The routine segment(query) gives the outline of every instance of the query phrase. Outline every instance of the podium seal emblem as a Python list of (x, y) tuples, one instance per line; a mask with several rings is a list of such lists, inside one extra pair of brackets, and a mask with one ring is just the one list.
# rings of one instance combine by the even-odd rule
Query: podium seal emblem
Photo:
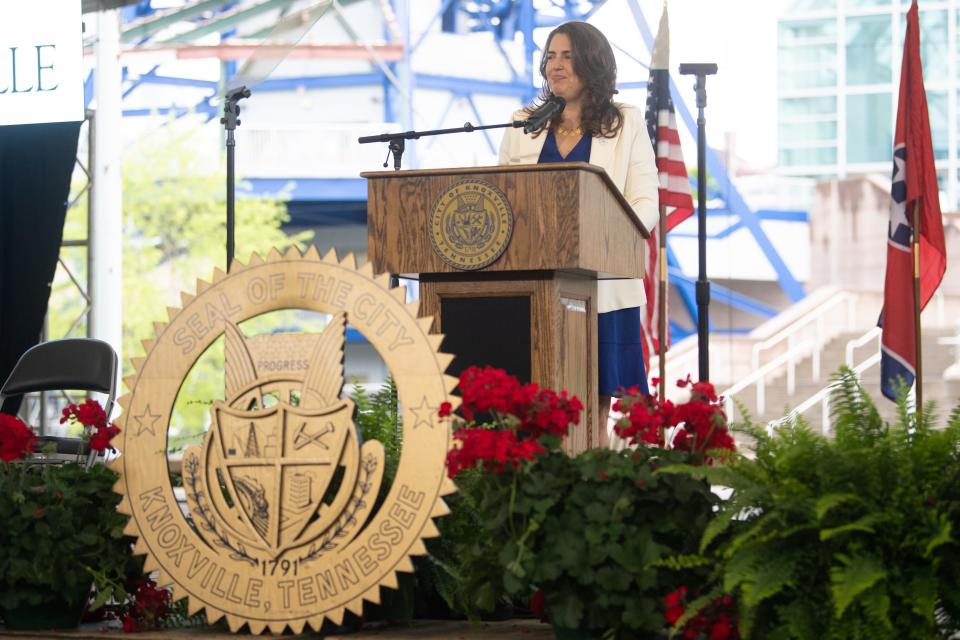
[[(381, 587), (397, 587), (397, 572), (412, 572), (411, 556), (426, 553), (422, 539), (439, 535), (432, 519), (449, 513), (441, 497), (455, 490), (443, 468), (450, 439), (449, 426), (436, 415), (457, 381), (443, 374), (452, 357), (438, 352), (441, 336), (429, 334), (432, 318), (417, 318), (418, 303), (406, 304), (404, 288), (388, 289), (388, 275), (373, 276), (371, 264), (356, 269), (352, 255), (341, 261), (332, 252), (322, 259), (312, 247), (304, 256), (297, 250), (252, 257), (247, 266), (235, 261), (229, 274), (216, 270), (212, 282), (198, 281), (196, 295), (182, 294), (183, 307), (168, 309), (169, 322), (156, 324), (156, 338), (144, 342), (146, 357), (133, 359), (135, 373), (124, 381), (130, 392), (119, 401), (124, 410), (119, 457), (111, 464), (121, 477), (114, 489), (123, 496), (120, 509), (131, 516), (125, 531), (136, 538), (134, 553), (146, 556), (145, 571), (159, 571), (159, 584), (174, 586), (173, 599), (187, 598), (190, 615), (204, 609), (211, 624), (225, 616), (232, 632), (247, 626), (251, 633), (319, 630), (325, 619), (340, 624), (346, 610), (361, 615), (364, 600), (379, 604)], [(353, 423), (354, 403), (342, 397), (344, 341), (348, 323), (373, 345), (385, 361), (397, 384), (403, 447), (393, 483), (385, 487), (383, 443), (364, 440)], [(167, 463), (168, 431), (180, 387), (199, 357), (221, 338), (225, 355), (224, 400), (213, 402), (203, 443), (184, 450), (182, 461), (183, 498), (177, 502)], [(282, 308), (330, 314), (322, 333), (245, 335), (242, 322)]]
[(463, 270), (474, 270), (483, 268), (498, 259), (509, 245), (514, 223), (512, 210), (505, 196), (495, 185), (483, 180), (471, 178), (459, 181), (450, 187), (439, 196), (434, 207), (431, 219), (431, 241), (435, 251), (450, 266)]

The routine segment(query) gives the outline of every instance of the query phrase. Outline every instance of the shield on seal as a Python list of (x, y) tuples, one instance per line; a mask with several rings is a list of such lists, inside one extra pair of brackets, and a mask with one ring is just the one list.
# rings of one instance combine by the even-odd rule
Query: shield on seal
[[(305, 409), (282, 402), (264, 410), (246, 411), (218, 402), (214, 405), (212, 429), (220, 445), (224, 480), (250, 533), (261, 540), (267, 550), (276, 556), (294, 545), (319, 508), (341, 460), (350, 430), (354, 429), (352, 421), (353, 403), (347, 398), (329, 407), (318, 409)], [(348, 438), (354, 444), (357, 438)]]

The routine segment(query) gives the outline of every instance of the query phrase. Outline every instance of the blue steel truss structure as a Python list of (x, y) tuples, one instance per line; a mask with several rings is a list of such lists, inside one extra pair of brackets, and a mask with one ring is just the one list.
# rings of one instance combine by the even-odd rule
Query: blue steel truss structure
[[(481, 95), (508, 96), (528, 104), (538, 92), (538, 73), (533, 64), (538, 49), (533, 30), (557, 25), (568, 20), (589, 20), (608, 0), (441, 0), (435, 13), (418, 34), (411, 31), (410, 16), (412, 0), (331, 0), (338, 9), (361, 2), (378, 3), (385, 17), (384, 40), (402, 46), (405, 55), (396, 61), (371, 63), (369, 72), (270, 78), (258, 85), (256, 92), (284, 92), (314, 88), (331, 89), (353, 87), (382, 88), (384, 122), (399, 122), (406, 129), (413, 129), (413, 105), (418, 88), (448, 92), (450, 100), (432, 129), (451, 125), (445, 121), (457, 100), (468, 104), (478, 123), (484, 123), (474, 98)], [(179, 8), (155, 11), (149, 0), (142, 1), (123, 10), (122, 42), (129, 46), (188, 46), (212, 34), (219, 34), (221, 43), (262, 38), (271, 31), (263, 26), (263, 16), (274, 15), (287, 21), (315, 9), (317, 2), (304, 4), (304, 0), (188, 0)], [(722, 201), (725, 206), (709, 209), (708, 216), (724, 216), (733, 222), (710, 237), (721, 239), (740, 229), (747, 229), (778, 277), (778, 284), (792, 303), (805, 296), (803, 286), (791, 272), (760, 225), (764, 219), (806, 220), (806, 212), (752, 211), (734, 185), (719, 155), (708, 147), (706, 162), (713, 185), (713, 202)], [(413, 72), (412, 62), (428, 35), (437, 31), (450, 33), (490, 33), (510, 79), (499, 81)], [(219, 117), (218, 97), (226, 81), (237, 70), (235, 61), (223, 61), (219, 81), (163, 75), (159, 66), (131, 78), (124, 77), (124, 98), (146, 84), (202, 90), (206, 95), (195, 104), (176, 104), (124, 109), (125, 118), (161, 114), (175, 118), (198, 113), (210, 120)], [(365, 182), (359, 179), (299, 180), (289, 192), (294, 207), (298, 201), (328, 203), (327, 218), (319, 217), (319, 222), (342, 223), (345, 217), (365, 223)], [(714, 283), (712, 291), (713, 300), (765, 320), (778, 312), (766, 304)], [(695, 327), (694, 279), (683, 274), (668, 237), (669, 275)], [(625, 6), (634, 22), (646, 48), (633, 59), (647, 58), (655, 37), (637, 0), (609, 0)], [(680, 120), (696, 139), (696, 122), (672, 77), (670, 89)], [(254, 193), (276, 193), (283, 180), (251, 179)], [(517, 65), (502, 44), (522, 42), (522, 64)], [(645, 80), (623, 77), (620, 89), (646, 88)], [(689, 334), (693, 329), (671, 321), (675, 339)], [(93, 97), (93, 72), (85, 83), (87, 102)], [(406, 166), (416, 166), (416, 158), (407, 153)], [(493, 141), (487, 135), (486, 142), (491, 153), (495, 153)], [(175, 34), (170, 36), (170, 25), (180, 25)], [(726, 331), (741, 332), (746, 329), (733, 327)], [(670, 237), (684, 237), (678, 229)]]

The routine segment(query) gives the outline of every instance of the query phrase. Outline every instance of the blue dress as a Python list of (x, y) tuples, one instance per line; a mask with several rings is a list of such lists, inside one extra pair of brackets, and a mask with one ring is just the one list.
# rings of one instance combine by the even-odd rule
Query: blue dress
[[(640, 315), (640, 307), (632, 307), (598, 314), (598, 341), (599, 395), (619, 395), (617, 391), (637, 385), (642, 393), (649, 394), (644, 363), (641, 338)], [(554, 133), (549, 131), (537, 163), (570, 162), (589, 162), (592, 144), (592, 137), (584, 135), (565, 158), (560, 154)]]

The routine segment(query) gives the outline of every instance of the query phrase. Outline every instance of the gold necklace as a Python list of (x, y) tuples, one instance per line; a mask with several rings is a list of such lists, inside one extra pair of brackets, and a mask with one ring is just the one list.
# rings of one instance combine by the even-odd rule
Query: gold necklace
[(572, 130), (563, 127), (557, 124), (556, 131), (559, 135), (567, 137), (580, 136), (582, 135), (582, 128), (578, 126), (578, 127)]

